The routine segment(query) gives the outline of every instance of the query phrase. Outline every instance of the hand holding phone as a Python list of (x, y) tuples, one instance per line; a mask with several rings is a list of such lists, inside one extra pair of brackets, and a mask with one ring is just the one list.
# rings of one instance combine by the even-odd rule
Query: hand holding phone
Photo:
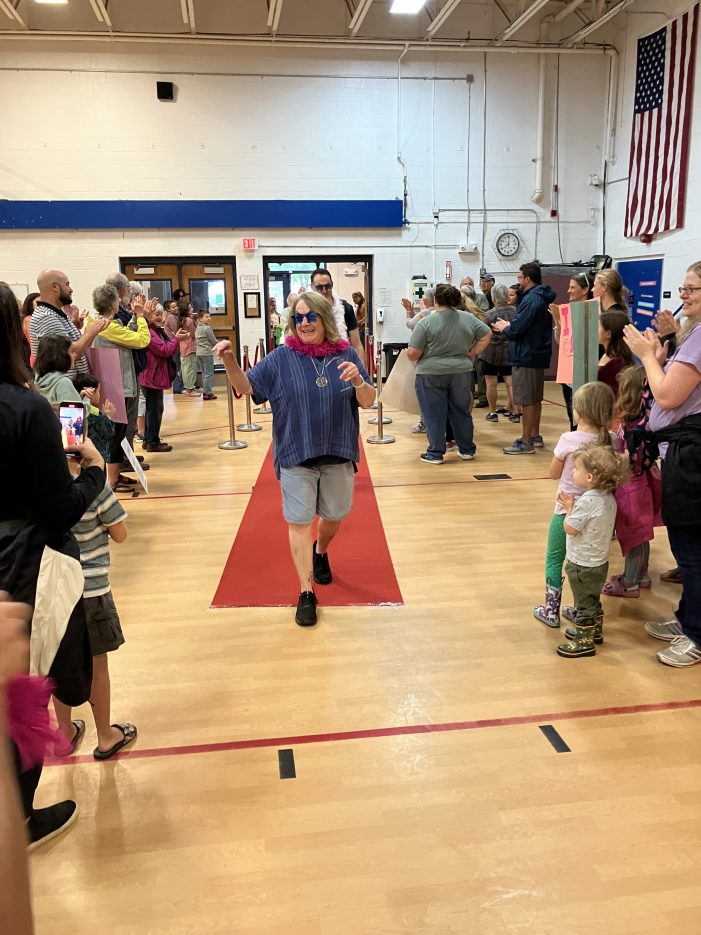
[(70, 445), (66, 447), (66, 453), (71, 455), (78, 459), (81, 468), (86, 469), (93, 466), (97, 466), (104, 470), (105, 463), (102, 456), (90, 439), (86, 438), (81, 444)]
[(87, 435), (87, 419), (85, 405), (81, 402), (70, 401), (59, 403), (59, 420), (61, 427), (61, 434), (64, 449), (83, 443)]

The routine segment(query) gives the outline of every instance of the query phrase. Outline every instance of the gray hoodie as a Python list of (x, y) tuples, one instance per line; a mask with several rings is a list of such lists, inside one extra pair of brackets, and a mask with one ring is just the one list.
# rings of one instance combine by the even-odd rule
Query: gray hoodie
[(44, 375), (37, 380), (37, 386), (41, 393), (52, 405), (56, 405), (61, 402), (67, 402), (71, 401), (80, 402), (84, 402), (72, 382), (66, 373), (58, 372), (51, 372)]

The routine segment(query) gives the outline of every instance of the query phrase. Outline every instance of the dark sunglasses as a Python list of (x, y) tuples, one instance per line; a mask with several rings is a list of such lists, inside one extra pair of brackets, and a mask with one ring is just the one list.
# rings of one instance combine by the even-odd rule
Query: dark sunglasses
[(314, 290), (320, 292), (333, 291), (333, 283), (323, 284), (318, 283), (313, 285)]
[(307, 324), (312, 324), (316, 323), (318, 316), (316, 312), (312, 311), (309, 311), (305, 313), (295, 313), (295, 322), (298, 326), (303, 323), (306, 318)]

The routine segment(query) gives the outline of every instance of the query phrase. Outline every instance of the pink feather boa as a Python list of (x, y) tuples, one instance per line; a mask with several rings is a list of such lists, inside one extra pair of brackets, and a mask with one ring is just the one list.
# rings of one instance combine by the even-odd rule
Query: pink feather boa
[(44, 677), (21, 675), (9, 680), (6, 687), (7, 695), (7, 711), (10, 737), (19, 750), (22, 769), (26, 770), (43, 762), (47, 747), (53, 746), (54, 750), (63, 752), (69, 745), (61, 733), (51, 726), (48, 707), (52, 692), (52, 682)]
[(348, 341), (341, 339), (336, 342), (323, 341), (321, 344), (307, 344), (297, 337), (290, 335), (285, 338), (285, 345), (300, 355), (311, 357), (324, 357), (340, 353), (350, 346)]

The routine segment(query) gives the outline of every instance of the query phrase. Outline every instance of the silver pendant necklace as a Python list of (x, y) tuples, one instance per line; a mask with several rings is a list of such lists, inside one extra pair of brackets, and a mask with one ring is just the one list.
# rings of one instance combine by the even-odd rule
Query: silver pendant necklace
[(310, 358), (312, 361), (314, 368), (317, 373), (317, 376), (315, 382), (318, 388), (324, 388), (328, 386), (328, 379), (325, 374), (326, 364), (327, 366), (328, 359), (325, 358), (322, 366), (321, 370), (317, 370), (316, 365), (314, 358)]

